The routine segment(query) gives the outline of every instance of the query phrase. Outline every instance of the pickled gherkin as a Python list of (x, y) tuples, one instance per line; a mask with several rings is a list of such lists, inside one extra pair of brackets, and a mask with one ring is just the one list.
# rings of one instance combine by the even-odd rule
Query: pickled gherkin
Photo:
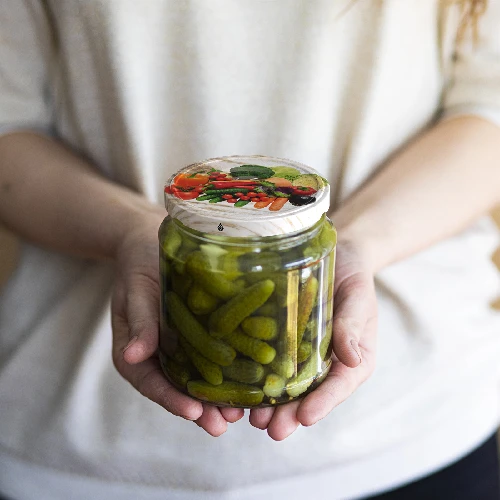
[(227, 254), (227, 250), (225, 250), (218, 245), (214, 244), (200, 244), (200, 249), (207, 257), (209, 261), (210, 265), (212, 269), (217, 269), (219, 264), (219, 260), (226, 254)]
[(180, 343), (190, 360), (204, 379), (208, 382), (214, 385), (219, 385), (223, 380), (222, 370), (220, 366), (207, 359), (203, 356), (185, 340), (181, 336)]
[(189, 360), (185, 350), (180, 346), (182, 345), (178, 345), (175, 351), (172, 356), (172, 360), (173, 358), (177, 363), (182, 364), (187, 364)]
[(297, 397), (306, 391), (313, 382), (314, 380), (315, 373), (317, 373), (319, 367), (318, 364), (317, 356), (311, 356), (308, 361), (305, 362), (298, 373), (296, 377), (289, 380), (286, 386), (286, 390), (288, 395), (294, 398)]
[(175, 326), (187, 341), (208, 359), (222, 366), (226, 366), (232, 363), (236, 355), (235, 350), (222, 341), (215, 339), (209, 335), (202, 325), (198, 322), (178, 295), (173, 292), (167, 292), (166, 296), (167, 306)]
[(295, 276), (297, 273), (296, 269), (287, 273), (276, 274), (271, 277), (273, 278), (276, 286), (276, 297), (278, 305), (282, 307), (286, 307), (289, 306), (290, 302), (294, 302), (296, 297), (296, 293), (298, 293), (298, 281), (293, 280), (295, 279), (290, 280), (290, 275)]
[(275, 373), (280, 375), (285, 378), (289, 378), (292, 377), (295, 371), (295, 367), (293, 359), (289, 355), (285, 354), (280, 354), (271, 362), (270, 367)]
[(205, 291), (205, 289), (195, 283), (189, 290), (187, 297), (187, 303), (190, 309), (194, 314), (199, 315), (203, 315), (208, 314), (214, 311), (217, 307), (219, 300), (214, 296)]
[(297, 345), (300, 345), (306, 329), (309, 318), (311, 314), (318, 291), (318, 281), (314, 276), (310, 276), (303, 288), (299, 294), (299, 309), (297, 319)]
[(319, 349), (319, 353), (322, 360), (325, 360), (327, 356), (328, 352), (329, 349), (331, 345), (332, 335), (333, 333), (331, 324), (329, 324), (326, 329), (325, 334), (320, 343)]
[(307, 322), (305, 332), (303, 338), (304, 340), (311, 341), (315, 339), (317, 337), (318, 333), (318, 322), (316, 318), (312, 318)]
[(276, 398), (281, 396), (285, 390), (286, 384), (286, 379), (283, 377), (275, 373), (272, 373), (267, 375), (263, 389), (264, 394), (269, 397)]
[(223, 367), (222, 371), (225, 378), (228, 378), (238, 382), (253, 384), (258, 382), (263, 379), (265, 372), (263, 365), (254, 361), (247, 359), (240, 359), (236, 358), (230, 366)]
[(243, 252), (233, 252), (228, 252), (220, 257), (220, 267), (227, 279), (231, 280), (244, 276), (239, 267), (238, 258)]
[(183, 242), (181, 246), (178, 250), (175, 258), (173, 261), (173, 267), (179, 274), (184, 275), (185, 273), (185, 260), (197, 247), (193, 248), (193, 243), (189, 240)]
[(253, 285), (245, 289), (218, 309), (212, 313), (210, 320), (210, 333), (218, 337), (227, 335), (234, 331), (243, 320), (264, 304), (273, 292), (275, 287), (274, 283), (270, 280), (264, 280)]
[(265, 303), (265, 304), (258, 308), (252, 315), (259, 316), (272, 317), (276, 317), (278, 314), (278, 307), (276, 303), (269, 300)]
[(212, 272), (209, 258), (202, 251), (196, 251), (189, 254), (186, 260), (186, 268), (191, 277), (210, 294), (224, 300), (226, 300), (238, 294), (242, 288), (242, 284), (239, 285), (220, 274), (222, 273)]
[(167, 227), (163, 235), (160, 239), (160, 245), (163, 250), (165, 256), (169, 259), (175, 259), (176, 254), (182, 244), (182, 240), (181, 236), (174, 225), (170, 223)]
[[(286, 387), (286, 392), (290, 397), (295, 398), (306, 392), (316, 379), (321, 375), (326, 375), (326, 374), (331, 363), (325, 363), (326, 355), (331, 345), (332, 333), (331, 328), (329, 333), (321, 341), (318, 353), (314, 353), (301, 367), (296, 377), (289, 380)], [(325, 369), (321, 370), (323, 363), (325, 364)]]
[(180, 274), (175, 270), (172, 272), (172, 276), (171, 280), (172, 284), (171, 286), (173, 291), (179, 296), (183, 299), (187, 298), (190, 288), (193, 283), (192, 277), (188, 276), (184, 276)]
[(335, 229), (330, 224), (325, 224), (322, 228), (319, 235), (319, 240), (320, 244), (325, 250), (330, 251), (335, 247), (337, 240), (337, 234)]
[(299, 346), (297, 353), (297, 363), (302, 363), (308, 359), (311, 355), (312, 351), (312, 346), (311, 342), (306, 341), (302, 341), (300, 345)]
[(322, 255), (324, 251), (322, 246), (318, 238), (313, 239), (308, 247), (304, 249), (303, 253), (305, 257), (312, 261), (316, 261), (320, 260)]
[(272, 362), (276, 355), (276, 350), (267, 343), (261, 340), (250, 337), (239, 330), (236, 330), (225, 338), (226, 342), (236, 350), (242, 354), (251, 358), (255, 361), (262, 364), (268, 364)]
[(203, 380), (195, 380), (187, 383), (187, 389), (189, 394), (198, 399), (210, 402), (216, 401), (220, 404), (226, 404), (232, 406), (237, 406), (250, 407), (259, 405), (262, 401), (264, 397), (263, 391), (258, 387), (251, 385), (237, 382), (223, 381), (220, 385), (214, 386)]
[(174, 383), (180, 387), (185, 388), (188, 381), (192, 379), (193, 375), (189, 369), (185, 366), (172, 359), (166, 360), (164, 356), (160, 353), (160, 363), (162, 368), (169, 376)]
[(276, 320), (272, 318), (257, 316), (245, 318), (241, 323), (242, 330), (249, 336), (263, 340), (271, 340), (276, 337), (278, 332), (278, 328)]
[(286, 354), (293, 360), (295, 366), (297, 362), (297, 349), (299, 344), (297, 332), (299, 309), (298, 295), (299, 291), (299, 277), (298, 270), (287, 272), (288, 287), (287, 285), (286, 306), (285, 334), (284, 345)]

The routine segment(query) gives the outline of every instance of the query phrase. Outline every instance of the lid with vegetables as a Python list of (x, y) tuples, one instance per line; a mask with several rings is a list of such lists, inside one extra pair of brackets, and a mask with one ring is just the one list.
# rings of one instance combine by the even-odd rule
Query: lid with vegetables
[(308, 228), (315, 224), (329, 208), (329, 183), (311, 168), (293, 161), (263, 156), (230, 156), (206, 160), (184, 168), (172, 176), (165, 187), (165, 205), (170, 216), (178, 220), (188, 227), (205, 233), (236, 237), (255, 237), (288, 234)]

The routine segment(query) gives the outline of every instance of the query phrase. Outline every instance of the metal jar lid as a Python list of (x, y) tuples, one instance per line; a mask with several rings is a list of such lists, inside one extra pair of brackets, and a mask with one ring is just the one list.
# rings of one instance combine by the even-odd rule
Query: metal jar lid
[(283, 235), (306, 229), (314, 225), (329, 208), (330, 202), (329, 183), (313, 169), (299, 163), (284, 159), (256, 155), (254, 156), (230, 156), (211, 159), (196, 163), (183, 168), (171, 177), (165, 187), (165, 205), (169, 215), (190, 228), (204, 233), (235, 237), (259, 237)]

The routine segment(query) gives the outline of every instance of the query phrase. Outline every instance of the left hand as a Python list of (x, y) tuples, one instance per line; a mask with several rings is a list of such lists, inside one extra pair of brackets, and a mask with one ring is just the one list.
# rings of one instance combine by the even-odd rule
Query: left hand
[(339, 241), (337, 245), (333, 327), (333, 363), (327, 376), (320, 386), (304, 398), (281, 406), (250, 410), (250, 423), (260, 429), (267, 429), (268, 435), (275, 440), (283, 440), (293, 433), (299, 425), (311, 426), (326, 416), (338, 405), (350, 396), (373, 372), (375, 365), (375, 359), (377, 324), (377, 309), (373, 275), (360, 246), (353, 241)]
[(212, 436), (219, 436), (226, 431), (229, 423), (239, 420), (243, 415), (243, 410), (236, 408), (220, 408), (199, 402), (180, 392), (168, 382), (161, 369), (157, 353), (159, 333), (159, 306), (160, 296), (157, 231), (164, 214), (153, 213), (132, 225), (134, 229), (126, 232), (126, 237), (119, 244), (116, 265), (116, 278), (112, 303), (113, 359), (117, 371), (143, 395), (173, 414), (194, 422)]

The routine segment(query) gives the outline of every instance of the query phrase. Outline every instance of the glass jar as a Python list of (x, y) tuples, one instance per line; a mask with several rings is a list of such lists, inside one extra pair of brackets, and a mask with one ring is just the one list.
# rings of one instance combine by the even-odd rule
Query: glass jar
[[(329, 196), (329, 185), (310, 168), (288, 160), (265, 157), (226, 157), (206, 161), (188, 167), (172, 177), (166, 187), (166, 202), (168, 213), (159, 230), (160, 254), (161, 312), (159, 356), (162, 368), (169, 381), (179, 390), (196, 399), (216, 405), (249, 408), (277, 405), (302, 397), (314, 389), (324, 379), (331, 365), (332, 327), (336, 231), (325, 214)], [(283, 197), (279, 210), (269, 210), (275, 200)], [(304, 198), (303, 204), (292, 196)]]

